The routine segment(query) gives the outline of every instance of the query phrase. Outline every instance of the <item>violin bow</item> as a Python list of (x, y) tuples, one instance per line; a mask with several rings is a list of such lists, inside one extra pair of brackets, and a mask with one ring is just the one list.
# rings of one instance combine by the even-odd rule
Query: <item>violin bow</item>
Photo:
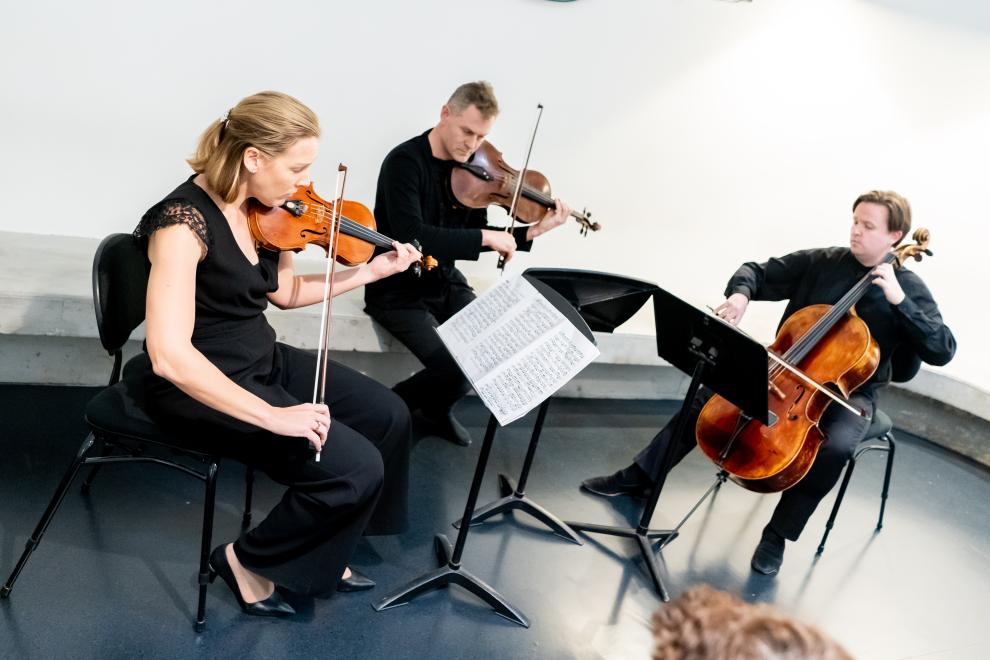
[[(535, 124), (532, 132), (523, 167), (518, 174), (515, 188), (509, 212), (510, 220), (510, 225), (504, 230), (511, 234), (515, 227), (516, 218), (515, 213), (519, 198), (522, 188), (525, 175), (528, 170), (528, 166), (535, 139), (543, 110), (542, 102), (537, 105), (538, 112)], [(497, 269), (504, 274), (505, 260), (504, 256), (500, 255), (497, 265)]]
[[(332, 290), (334, 279), (343, 199), (347, 173), (347, 167), (343, 164), (339, 164), (335, 189), (336, 196), (331, 214), (330, 230), (331, 234), (329, 238), (320, 331), (317, 349), (317, 365), (314, 386), (313, 403), (325, 404), (326, 377), (328, 362), (328, 352), (331, 323)], [(322, 452), (316, 451), (315, 461), (320, 462)]]

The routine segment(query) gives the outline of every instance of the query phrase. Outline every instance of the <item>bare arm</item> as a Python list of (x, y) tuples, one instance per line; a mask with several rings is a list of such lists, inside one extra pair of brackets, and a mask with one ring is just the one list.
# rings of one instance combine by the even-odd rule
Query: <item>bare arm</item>
[[(335, 274), (332, 296), (336, 296), (382, 278), (405, 270), (423, 255), (409, 245), (393, 242), (393, 251), (380, 255), (368, 263), (352, 268), (338, 270)], [(281, 252), (278, 268), (278, 289), (268, 295), (268, 300), (281, 309), (292, 309), (322, 302), (325, 282), (325, 273), (295, 275), (292, 251)]]
[(195, 290), (197, 265), (203, 254), (203, 243), (187, 225), (173, 225), (154, 232), (149, 239), (148, 255), (151, 262), (147, 299), (146, 318), (147, 348), (155, 373), (171, 382), (188, 395), (206, 405), (228, 415), (279, 435), (306, 438), (318, 449), (322, 447), (330, 421), (328, 409), (324, 405), (305, 404), (284, 408), (275, 407), (234, 383), (192, 345), (191, 338), (195, 320)]

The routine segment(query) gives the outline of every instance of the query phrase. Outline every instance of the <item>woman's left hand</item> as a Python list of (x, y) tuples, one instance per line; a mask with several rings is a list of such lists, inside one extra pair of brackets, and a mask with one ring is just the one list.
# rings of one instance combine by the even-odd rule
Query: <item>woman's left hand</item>
[(376, 256), (369, 264), (376, 280), (407, 270), (409, 266), (418, 261), (422, 258), (422, 254), (410, 244), (393, 241), (393, 251)]

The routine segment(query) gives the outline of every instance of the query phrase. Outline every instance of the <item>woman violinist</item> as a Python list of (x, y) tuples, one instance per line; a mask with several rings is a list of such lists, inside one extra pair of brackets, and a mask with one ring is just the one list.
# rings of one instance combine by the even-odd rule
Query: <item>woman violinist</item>
[[(163, 425), (195, 437), (212, 450), (261, 469), (289, 490), (264, 520), (233, 543), (221, 545), (210, 556), (212, 576), (221, 575), (246, 614), (283, 617), (294, 612), (275, 587), (306, 595), (369, 588), (374, 583), (346, 567), (361, 533), (397, 533), (405, 524), (410, 425), (406, 405), (386, 387), (340, 364), (329, 364), (326, 405), (311, 404), (316, 365), (314, 356), (278, 342), (263, 313), (269, 302), (280, 308), (297, 308), (323, 300), (324, 275), (295, 275), (291, 253), (258, 249), (247, 224), (250, 199), (269, 207), (280, 206), (298, 187), (308, 185), (310, 167), (317, 155), (320, 130), (316, 114), (294, 98), (277, 92), (264, 92), (245, 98), (204, 132), (190, 164), (195, 173), (142, 217), (134, 235), (145, 242), (151, 266), (147, 295), (146, 358), (139, 360), (152, 416)], [(421, 255), (409, 246), (396, 243), (393, 251), (335, 276), (332, 296), (404, 270)], [(314, 462), (315, 451), (322, 451), (322, 462)]]
[[(738, 324), (751, 300), (789, 300), (782, 322), (809, 305), (834, 305), (869, 273), (873, 280), (854, 307), (879, 347), (879, 363), (875, 372), (848, 400), (852, 407), (866, 412), (862, 417), (833, 402), (817, 424), (825, 439), (806, 476), (782, 494), (751, 561), (752, 568), (760, 573), (775, 574), (782, 563), (785, 539), (796, 541), (813, 511), (837, 481), (848, 458), (864, 436), (875, 409), (876, 391), (892, 379), (892, 356), (896, 350), (900, 361), (919, 359), (934, 365), (944, 365), (953, 357), (956, 344), (922, 278), (906, 268), (895, 270), (885, 258), (909, 231), (912, 222), (908, 201), (893, 191), (871, 191), (859, 196), (854, 203), (849, 247), (803, 250), (760, 264), (754, 262), (743, 264), (731, 278), (725, 292), (727, 299), (714, 312), (732, 325)], [(673, 433), (675, 418), (660, 431), (630, 466), (611, 475), (591, 478), (582, 483), (583, 490), (606, 496), (625, 495), (646, 496), (660, 466)], [(694, 430), (699, 414), (711, 395), (704, 387), (693, 404), (688, 426)], [(694, 447), (693, 433), (683, 445), (674, 448), (677, 462)]]

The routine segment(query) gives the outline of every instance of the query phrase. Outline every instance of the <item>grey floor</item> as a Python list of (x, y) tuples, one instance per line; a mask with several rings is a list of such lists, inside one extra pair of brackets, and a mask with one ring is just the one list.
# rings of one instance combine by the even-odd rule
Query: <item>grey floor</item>
[[(192, 628), (201, 503), (200, 485), (187, 477), (152, 466), (106, 467), (88, 498), (74, 488), (0, 611), (0, 656), (13, 658), (236, 657), (467, 658), (647, 658), (650, 652), (649, 616), (660, 604), (630, 542), (590, 536), (580, 548), (556, 538), (521, 513), (471, 531), (463, 566), (494, 586), (530, 618), (527, 630), (498, 617), (457, 587), (423, 596), (408, 606), (377, 614), (369, 604), (390, 589), (434, 567), (431, 540), (461, 514), (480, 441), (466, 450), (427, 436), (414, 448), (411, 480), (412, 528), (403, 537), (363, 540), (353, 563), (380, 583), (374, 591), (296, 603), (301, 613), (290, 621), (259, 620), (242, 615), (229, 592), (219, 583), (208, 591), (206, 632), (196, 635)], [(823, 557), (813, 557), (833, 497), (827, 499), (798, 543), (789, 544), (781, 574), (773, 579), (749, 571), (749, 557), (776, 499), (726, 485), (712, 503), (703, 507), (662, 555), (662, 567), (673, 595), (702, 582), (766, 603), (821, 626), (860, 658), (990, 658), (985, 632), (990, 607), (990, 472), (901, 433), (885, 527), (875, 535), (883, 457), (869, 454), (859, 466)], [(578, 492), (580, 479), (623, 466), (675, 409), (671, 402), (560, 400), (552, 404), (528, 494), (564, 519), (633, 524), (640, 512), (632, 501), (603, 501)], [(0, 386), (0, 578), (8, 573), (83, 434), (80, 414), (93, 389)], [(654, 519), (654, 527), (672, 526), (710, 484), (714, 468), (697, 451), (672, 473)], [(496, 498), (495, 472), (514, 474), (522, 463), (532, 416), (499, 431), (480, 502)], [(239, 527), (243, 469), (232, 463), (221, 470), (215, 533), (217, 541), (233, 538)], [(480, 438), (487, 417), (477, 400), (468, 399), (457, 413)], [(261, 477), (256, 498), (255, 515), (261, 515), (279, 496), (279, 487)]]

